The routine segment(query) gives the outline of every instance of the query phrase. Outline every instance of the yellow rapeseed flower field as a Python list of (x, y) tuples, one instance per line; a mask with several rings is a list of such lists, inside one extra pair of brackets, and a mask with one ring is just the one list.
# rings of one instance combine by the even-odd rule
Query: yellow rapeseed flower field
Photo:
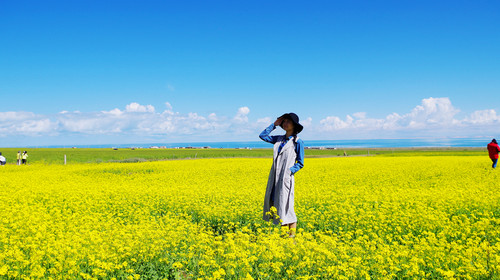
[(499, 170), (492, 170), (488, 157), (420, 157), (363, 157), (306, 159), (305, 168), (296, 174), (295, 207), (298, 218), (298, 229), (295, 239), (283, 238), (279, 228), (262, 221), (262, 203), (272, 159), (211, 159), (152, 162), (128, 164), (118, 163), (101, 164), (6, 166), (0, 168), (0, 278), (19, 279), (325, 279), (412, 279), (416, 278), (473, 279), (500, 279), (500, 213)]

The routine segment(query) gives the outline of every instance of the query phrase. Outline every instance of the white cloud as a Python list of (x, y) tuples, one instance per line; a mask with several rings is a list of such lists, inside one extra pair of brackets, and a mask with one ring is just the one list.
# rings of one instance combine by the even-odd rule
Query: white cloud
[(102, 113), (112, 115), (119, 116), (123, 114), (123, 111), (122, 111), (117, 108), (114, 109), (110, 111), (102, 111)]
[(84, 114), (78, 113), (67, 113), (58, 117), (58, 122), (60, 125), (60, 130), (63, 132), (71, 132), (89, 134), (106, 134), (116, 132), (120, 132), (121, 130), (119, 122), (115, 121), (118, 115), (114, 113), (109, 113), (116, 111), (114, 110), (109, 112), (91, 113)]
[(135, 102), (132, 103), (126, 106), (126, 112), (146, 112), (153, 113), (155, 112), (155, 108), (151, 105), (141, 105)]
[(215, 113), (211, 113), (210, 115), (209, 113), (208, 120), (213, 121), (217, 121), (217, 119), (218, 119), (216, 114)]
[(341, 130), (357, 130), (361, 129), (370, 130), (384, 130), (433, 129), (460, 125), (462, 122), (454, 118), (459, 111), (452, 104), (449, 98), (432, 98), (423, 99), (421, 105), (418, 105), (410, 112), (401, 116), (397, 113), (393, 113), (382, 119), (368, 118), (365, 112), (353, 113), (354, 118), (348, 114), (344, 120), (336, 116), (328, 116), (320, 121), (321, 130), (329, 132)]
[(257, 120), (257, 123), (265, 125), (267, 124), (267, 125), (271, 124), (271, 118), (269, 117), (263, 117), (265, 118), (261, 118)]
[[(250, 108), (246, 106), (238, 108), (232, 117), (212, 113), (205, 115), (198, 112), (181, 113), (175, 111), (171, 103), (165, 102), (166, 110), (158, 113), (153, 106), (132, 102), (124, 108), (115, 108), (108, 111), (94, 112), (64, 111), (50, 115), (41, 115), (30, 112), (0, 112), (0, 137), (19, 136), (54, 136), (77, 135), (95, 138), (103, 136), (116, 137), (120, 139), (146, 139), (190, 141), (224, 141), (257, 139), (258, 133), (272, 122), (274, 118), (258, 116), (252, 118)], [(478, 110), (461, 119), (457, 118), (459, 110), (453, 106), (449, 98), (427, 98), (408, 112), (392, 113), (383, 118), (370, 118), (366, 112), (356, 112), (342, 118), (332, 115), (316, 121), (309, 117), (301, 120), (301, 124), (306, 128), (302, 134), (304, 138), (315, 139), (348, 138), (361, 137), (382, 138), (388, 135), (404, 138), (445, 135), (449, 136), (471, 134), (469, 136), (493, 134), (498, 132), (494, 129), (500, 125), (500, 117), (494, 109)], [(274, 133), (280, 133), (279, 129)]]
[(4, 122), (7, 121), (17, 121), (22, 120), (35, 118), (36, 117), (34, 113), (28, 112), (0, 112), (0, 121)]
[(16, 126), (16, 131), (23, 133), (30, 134), (50, 133), (54, 132), (57, 127), (57, 123), (52, 122), (50, 119), (42, 119), (38, 120), (29, 120), (22, 122), (17, 128)]
[(350, 127), (352, 123), (352, 118), (349, 116), (347, 116), (345, 121), (336, 116), (329, 116), (321, 120), (320, 123), (322, 127), (325, 131), (331, 131), (343, 129)]
[(464, 123), (477, 124), (485, 125), (486, 124), (492, 124), (496, 122), (500, 121), (500, 116), (498, 116), (495, 110), (491, 109), (487, 110), (479, 110), (474, 112), (464, 119)]
[(454, 116), (460, 111), (454, 108), (449, 98), (434, 98), (422, 99), (422, 105), (417, 106), (407, 115), (403, 119), (409, 120), (410, 126), (417, 128), (425, 127), (427, 124), (448, 125), (454, 123)]
[(239, 108), (237, 113), (235, 117), (234, 116), (234, 121), (238, 123), (247, 123), (248, 121), (248, 114), (250, 113), (250, 109), (249, 108), (245, 106), (246, 107), (241, 107)]
[(310, 117), (306, 118), (305, 120), (299, 121), (304, 127), (308, 127), (312, 126), (312, 118)]
[(393, 113), (389, 115), (384, 119), (378, 121), (382, 124), (381, 128), (387, 130), (395, 129), (400, 128), (400, 124), (399, 126), (398, 121), (402, 119), (402, 118), (403, 117), (396, 113)]
[(0, 134), (5, 136), (12, 135), (25, 135), (29, 136), (50, 135), (54, 135), (57, 131), (58, 126), (58, 122), (51, 120), (45, 116), (39, 115), (29, 112), (0, 112)]
[(358, 113), (354, 113), (353, 116), (358, 119), (365, 119), (366, 117), (366, 112), (356, 112)]
[(172, 111), (173, 109), (172, 105), (168, 102), (165, 102), (166, 107), (168, 111)]

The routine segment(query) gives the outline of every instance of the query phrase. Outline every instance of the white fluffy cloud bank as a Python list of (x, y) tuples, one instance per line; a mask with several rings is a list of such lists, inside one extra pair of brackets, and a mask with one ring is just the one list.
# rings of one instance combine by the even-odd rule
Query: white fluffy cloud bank
[[(181, 142), (195, 142), (257, 140), (258, 133), (273, 121), (276, 116), (252, 116), (250, 108), (246, 107), (235, 108), (233, 116), (222, 116), (212, 113), (205, 115), (194, 112), (183, 113), (174, 111), (172, 104), (166, 102), (164, 108), (159, 110), (151, 105), (143, 105), (133, 102), (121, 109), (117, 108), (108, 111), (94, 112), (65, 111), (55, 114), (45, 115), (28, 112), (0, 112), (0, 137), (5, 144), (8, 137), (56, 137), (63, 138), (69, 135), (91, 139), (105, 136), (109, 139), (115, 139), (120, 142), (128, 142), (141, 140), (146, 141)], [(325, 117), (316, 121), (307, 116), (301, 116), (301, 122), (305, 127), (302, 138), (309, 139), (398, 138), (431, 137), (470, 137), (494, 135), (500, 123), (500, 117), (494, 109), (479, 110), (459, 119), (460, 110), (454, 107), (449, 98), (426, 98), (408, 113), (390, 113), (384, 118), (370, 118), (367, 112), (357, 112), (341, 117), (325, 112)]]
[(430, 137), (434, 136), (445, 137), (452, 137), (463, 136), (468, 137), (485, 136), (487, 135), (477, 135), (477, 133), (488, 134), (495, 133), (495, 126), (500, 125), (500, 118), (494, 110), (490, 109), (476, 111), (461, 119), (456, 117), (461, 111), (453, 106), (449, 98), (431, 98), (423, 99), (422, 103), (406, 114), (391, 113), (384, 118), (368, 118), (366, 112), (360, 112), (348, 115), (343, 119), (337, 116), (328, 116), (320, 121), (317, 129), (321, 134), (330, 133), (335, 133), (361, 135), (364, 133), (367, 135), (379, 135), (378, 139), (385, 136), (397, 136), (401, 138), (422, 137)]
[[(144, 138), (161, 140), (178, 139), (185, 141), (191, 136), (195, 137), (194, 141), (200, 140), (204, 137), (212, 137), (228, 135), (243, 135), (257, 129), (258, 122), (250, 123), (248, 116), (251, 110), (247, 107), (237, 108), (233, 117), (219, 116), (214, 113), (204, 116), (194, 112), (185, 113), (175, 112), (171, 104), (166, 101), (164, 111), (157, 111), (153, 105), (142, 105), (134, 102), (127, 105), (124, 110), (116, 108), (108, 111), (94, 112), (71, 112), (65, 111), (52, 115), (39, 115), (29, 112), (0, 112), (0, 135), (5, 138), (11, 136), (63, 136), (67, 134), (75, 135), (96, 136), (102, 135), (113, 136), (130, 136), (134, 139)], [(202, 139), (208, 142), (209, 139)]]

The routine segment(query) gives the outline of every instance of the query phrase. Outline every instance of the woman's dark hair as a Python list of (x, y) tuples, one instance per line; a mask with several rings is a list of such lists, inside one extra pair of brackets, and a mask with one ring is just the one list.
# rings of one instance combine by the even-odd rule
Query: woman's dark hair
[(493, 138), (492, 142), (496, 144), (498, 144), (495, 138), (494, 140)]

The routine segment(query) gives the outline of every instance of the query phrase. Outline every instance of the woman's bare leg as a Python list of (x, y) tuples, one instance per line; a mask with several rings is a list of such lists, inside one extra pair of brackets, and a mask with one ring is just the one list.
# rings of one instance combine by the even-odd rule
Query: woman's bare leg
[(296, 231), (296, 229), (297, 223), (295, 222), (293, 223), (288, 224), (289, 230), (289, 236), (291, 237), (295, 237)]

